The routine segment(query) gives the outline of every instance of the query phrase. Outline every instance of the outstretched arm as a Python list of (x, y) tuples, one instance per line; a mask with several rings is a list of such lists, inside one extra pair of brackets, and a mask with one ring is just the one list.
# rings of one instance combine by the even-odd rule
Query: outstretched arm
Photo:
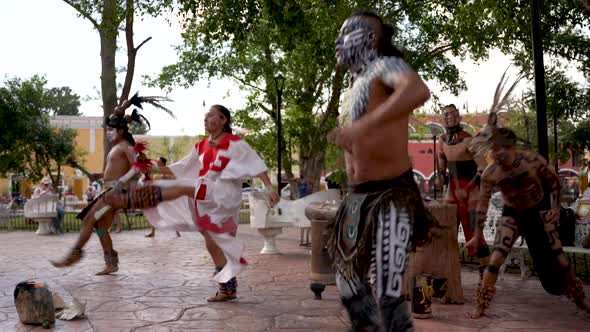
[(256, 177), (260, 178), (263, 183), (268, 194), (269, 194), (270, 202), (271, 207), (274, 207), (279, 201), (280, 197), (277, 192), (273, 189), (270, 179), (267, 173), (268, 172), (264, 172), (260, 174)]

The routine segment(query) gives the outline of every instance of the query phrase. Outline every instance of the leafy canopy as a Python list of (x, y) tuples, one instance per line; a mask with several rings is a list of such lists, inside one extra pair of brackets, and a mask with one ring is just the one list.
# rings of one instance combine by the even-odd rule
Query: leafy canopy
[[(0, 174), (15, 173), (25, 173), (31, 180), (36, 180), (55, 171), (60, 172), (60, 167), (69, 158), (77, 155), (75, 141), (76, 132), (72, 129), (54, 129), (50, 124), (49, 116), (55, 104), (54, 90), (46, 88), (46, 79), (39, 76), (34, 76), (29, 79), (9, 78), (0, 89), (0, 129), (3, 133), (0, 137)], [(57, 181), (53, 181), (56, 186)]]

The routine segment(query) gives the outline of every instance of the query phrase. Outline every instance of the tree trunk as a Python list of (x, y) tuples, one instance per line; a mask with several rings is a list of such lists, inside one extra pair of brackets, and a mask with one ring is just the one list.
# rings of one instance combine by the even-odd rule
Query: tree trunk
[(303, 151), (303, 145), (300, 146), (300, 169), (304, 176), (312, 182), (314, 192), (319, 191), (321, 174), (325, 167), (325, 152), (327, 144), (326, 137), (328, 131), (332, 129), (331, 120), (337, 117), (339, 113), (339, 103), (344, 83), (344, 78), (345, 72), (342, 68), (337, 67), (334, 74), (330, 98), (325, 112), (320, 122), (320, 133), (319, 142), (309, 145), (309, 151)]
[[(117, 105), (117, 93), (115, 59), (117, 45), (116, 44), (118, 31), (117, 0), (104, 0), (102, 15), (101, 29), (99, 29), (101, 48), (101, 86), (103, 107), (104, 121), (108, 121), (109, 116), (114, 112), (114, 109)], [(112, 146), (108, 141), (106, 135), (104, 135), (104, 153), (103, 166), (106, 166), (106, 158)]]
[(313, 192), (319, 191), (320, 187), (320, 181), (321, 175), (325, 165), (325, 151), (317, 151), (309, 157), (300, 157), (301, 164), (300, 166), (305, 178), (309, 179), (312, 184)]

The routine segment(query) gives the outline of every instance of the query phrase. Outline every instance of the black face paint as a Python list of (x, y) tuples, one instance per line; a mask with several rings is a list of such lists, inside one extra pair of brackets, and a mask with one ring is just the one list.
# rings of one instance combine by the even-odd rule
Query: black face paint
[(377, 50), (374, 46), (374, 42), (376, 37), (376, 33), (364, 17), (354, 16), (346, 20), (343, 25), (339, 36), (336, 42), (336, 55), (338, 64), (347, 68), (353, 70), (374, 59), (377, 57)]

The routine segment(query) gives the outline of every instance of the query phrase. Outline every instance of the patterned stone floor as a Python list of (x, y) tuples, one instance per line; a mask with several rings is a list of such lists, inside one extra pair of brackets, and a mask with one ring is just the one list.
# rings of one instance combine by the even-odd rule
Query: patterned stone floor
[[(72, 268), (60, 270), (52, 267), (47, 260), (61, 257), (73, 243), (77, 234), (58, 236), (40, 237), (31, 232), (0, 233), (0, 331), (45, 331), (40, 327), (26, 326), (19, 323), (12, 295), (16, 283), (30, 278), (47, 283), (57, 293), (70, 294), (87, 303), (87, 318), (73, 321), (56, 320), (54, 331), (341, 331), (347, 331), (348, 319), (340, 306), (335, 286), (328, 286), (322, 301), (315, 301), (309, 289), (309, 248), (298, 247), (299, 231), (295, 229), (286, 230), (279, 238), (278, 245), (282, 251), (281, 255), (258, 255), (262, 242), (260, 236), (246, 225), (241, 225), (239, 232), (247, 247), (245, 257), (250, 263), (239, 279), (239, 299), (233, 302), (210, 304), (204, 299), (215, 291), (215, 284), (211, 281), (212, 267), (210, 259), (204, 250), (204, 243), (198, 234), (184, 232), (180, 238), (169, 232), (158, 232), (154, 239), (144, 238), (145, 231), (131, 231), (113, 235), (116, 248), (119, 252), (121, 263), (120, 272), (110, 276), (93, 276), (103, 265), (98, 240), (94, 236), (89, 243), (85, 259)], [(516, 275), (507, 275), (499, 284), (496, 299), (488, 316), (476, 321), (466, 318), (465, 314), (471, 309), (471, 299), (477, 279), (476, 272), (464, 268), (462, 275), (467, 305), (433, 305), (434, 315), (432, 319), (415, 321), (416, 331), (590, 331), (590, 320), (564, 298), (546, 295), (535, 277), (522, 282)]]

